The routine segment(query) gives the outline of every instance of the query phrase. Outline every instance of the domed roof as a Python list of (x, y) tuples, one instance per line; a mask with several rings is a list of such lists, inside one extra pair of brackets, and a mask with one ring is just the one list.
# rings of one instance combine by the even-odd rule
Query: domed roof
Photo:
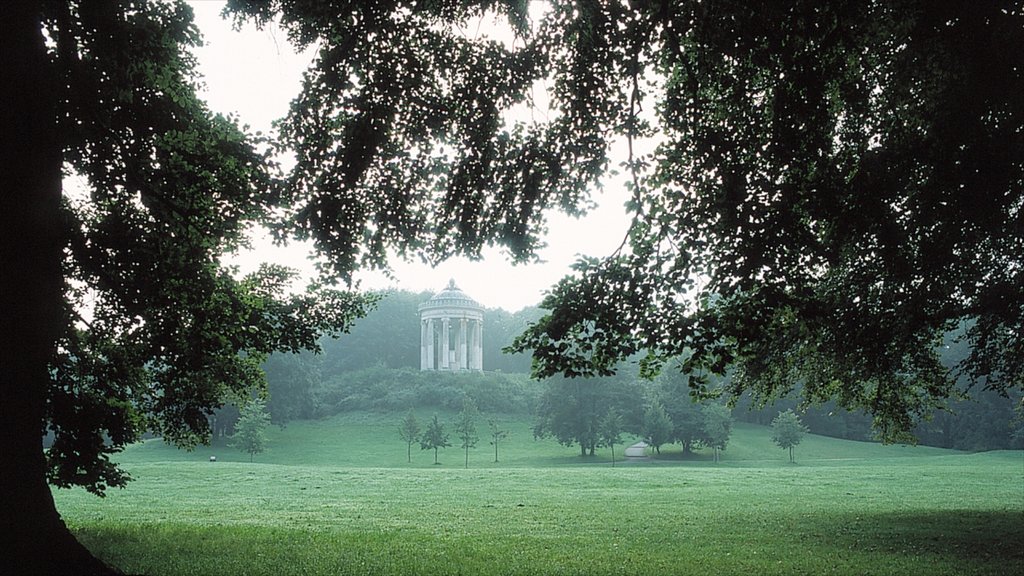
[(420, 311), (428, 308), (447, 307), (455, 306), (458, 307), (481, 309), (484, 308), (477, 302), (456, 286), (454, 279), (451, 279), (447, 287), (435, 295), (429, 300), (419, 306)]

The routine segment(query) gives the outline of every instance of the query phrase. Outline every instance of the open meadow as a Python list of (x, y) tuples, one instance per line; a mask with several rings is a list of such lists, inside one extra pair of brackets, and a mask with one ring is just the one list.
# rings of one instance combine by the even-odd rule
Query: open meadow
[(722, 463), (713, 464), (704, 453), (685, 459), (670, 450), (657, 459), (626, 462), (612, 468), (606, 449), (593, 459), (580, 458), (576, 449), (533, 439), (527, 421), (508, 421), (512, 436), (501, 445), (497, 464), (482, 425), (479, 446), (470, 452), (470, 469), (463, 469), (463, 452), (455, 446), (442, 451), (442, 466), (432, 466), (432, 456), (414, 446), (412, 464), (406, 462), (406, 445), (396, 437), (397, 418), (366, 413), (299, 423), (271, 431), (269, 449), (249, 464), (248, 456), (220, 445), (182, 453), (153, 440), (127, 450), (121, 459), (137, 481), (102, 500), (78, 490), (54, 492), (58, 507), (77, 536), (97, 555), (126, 572), (154, 575), (191, 574), (744, 574), (1024, 574), (1024, 453), (1014, 451), (973, 454), (921, 447), (885, 446), (808, 436), (796, 450), (797, 464), (788, 464), (786, 453), (771, 444), (766, 428), (738, 423)]

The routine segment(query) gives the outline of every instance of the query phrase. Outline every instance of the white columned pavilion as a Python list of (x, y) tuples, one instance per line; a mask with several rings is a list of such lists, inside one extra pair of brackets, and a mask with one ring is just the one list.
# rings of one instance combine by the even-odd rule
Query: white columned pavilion
[(483, 353), (482, 341), (483, 307), (459, 289), (452, 279), (446, 288), (424, 303), (419, 306), (421, 326), (421, 370), (483, 371), (482, 357)]

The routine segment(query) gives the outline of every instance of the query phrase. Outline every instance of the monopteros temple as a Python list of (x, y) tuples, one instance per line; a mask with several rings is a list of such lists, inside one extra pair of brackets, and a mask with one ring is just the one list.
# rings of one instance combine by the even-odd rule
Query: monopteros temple
[(458, 288), (452, 279), (446, 288), (419, 306), (421, 325), (421, 370), (483, 371), (482, 341), (483, 307)]

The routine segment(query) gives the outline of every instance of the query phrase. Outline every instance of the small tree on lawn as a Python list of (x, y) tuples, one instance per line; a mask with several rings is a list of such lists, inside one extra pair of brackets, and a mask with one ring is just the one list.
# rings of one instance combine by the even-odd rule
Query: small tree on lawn
[(470, 448), (474, 448), (478, 440), (477, 432), (475, 422), (477, 411), (475, 404), (468, 399), (464, 401), (462, 412), (458, 416), (455, 428), (457, 436), (462, 442), (460, 447), (464, 449), (465, 453), (465, 468), (468, 468), (468, 456)]
[(252, 463), (254, 455), (263, 452), (267, 441), (265, 431), (270, 423), (270, 416), (266, 410), (265, 401), (261, 398), (252, 399), (241, 411), (239, 418), (235, 425), (235, 432), (231, 439), (231, 446), (249, 454)]
[(771, 424), (772, 428), (772, 439), (780, 448), (789, 450), (789, 458), (790, 462), (794, 462), (793, 448), (801, 442), (803, 436), (808, 430), (801, 422), (799, 416), (791, 410), (787, 410), (778, 414)]
[(491, 439), (490, 444), (494, 446), (495, 457), (494, 462), (496, 463), (499, 461), (498, 456), (498, 447), (500, 441), (508, 437), (509, 431), (501, 428), (499, 424), (496, 420), (492, 419), (488, 421)]
[(673, 431), (673, 424), (664, 407), (660, 402), (656, 402), (644, 411), (642, 425), (642, 433), (645, 439), (655, 450), (659, 455), (661, 445), (671, 442)]
[(434, 449), (434, 465), (438, 464), (438, 449), (451, 446), (448, 440), (449, 436), (445, 433), (443, 425), (439, 421), (436, 413), (420, 438), (421, 449), (425, 450)]
[(598, 427), (598, 435), (600, 445), (609, 447), (611, 451), (612, 461), (612, 466), (615, 467), (615, 460), (614, 445), (622, 443), (621, 435), (622, 429), (621, 416), (612, 407), (599, 422)]
[(732, 418), (730, 410), (724, 405), (712, 403), (702, 406), (703, 422), (703, 429), (701, 442), (714, 450), (714, 462), (720, 461), (720, 451), (725, 449), (731, 434)]
[(399, 427), (399, 434), (401, 439), (407, 443), (407, 462), (411, 462), (411, 445), (420, 439), (420, 426), (415, 416), (414, 412), (410, 409)]

